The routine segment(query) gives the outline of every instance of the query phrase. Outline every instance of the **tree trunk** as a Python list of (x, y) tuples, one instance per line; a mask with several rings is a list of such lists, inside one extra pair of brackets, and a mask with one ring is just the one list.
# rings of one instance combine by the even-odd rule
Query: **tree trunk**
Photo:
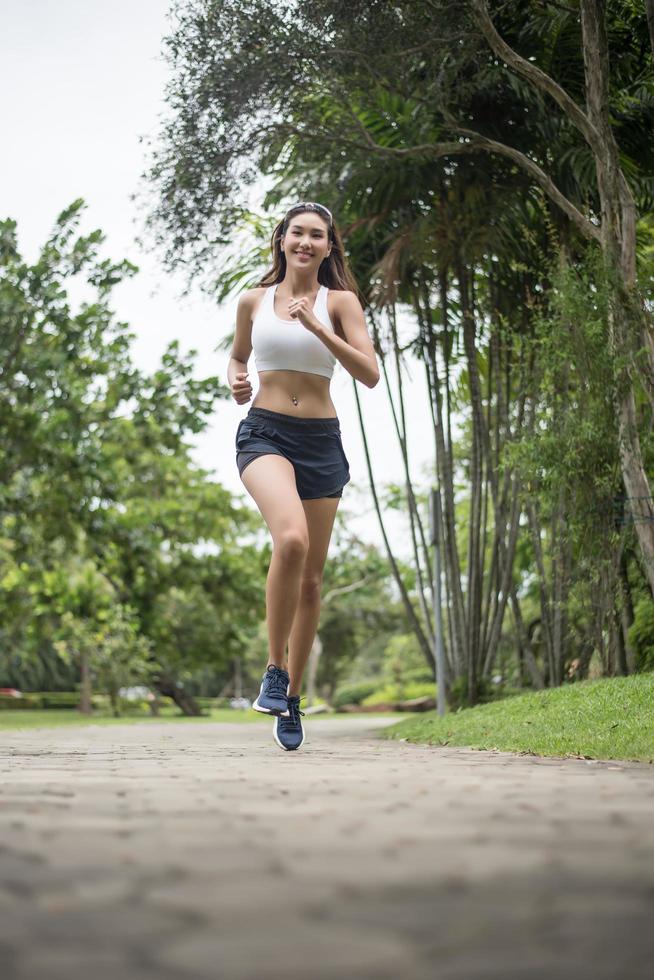
[(120, 717), (119, 699), (118, 694), (118, 689), (110, 684), (108, 692), (113, 717)]
[(636, 657), (629, 640), (628, 632), (633, 624), (635, 616), (633, 602), (629, 580), (627, 560), (624, 547), (622, 547), (620, 556), (619, 577), (621, 592), (620, 615), (624, 646), (627, 674), (635, 672), (636, 662)]
[[(405, 480), (410, 531), (417, 582), (416, 589), (426, 631), (432, 636), (434, 629), (432, 617), (426, 595), (425, 577), (431, 582), (429, 573), (431, 564), (428, 550), (418, 510), (410, 474), (406, 420), (403, 391), (402, 368), (394, 311), (390, 309), (389, 314), (396, 374), (399, 406), (399, 417), (396, 411), (385, 364), (385, 358), (381, 358), (388, 398), (402, 457)], [(420, 537), (420, 547), (418, 541)]]
[(80, 656), (80, 668), (81, 674), (80, 697), (80, 701), (78, 709), (81, 713), (88, 715), (92, 715), (92, 694), (90, 664), (90, 656), (88, 650), (82, 649)]
[(619, 154), (609, 115), (609, 62), (604, 0), (580, 0), (588, 117), (600, 135), (605, 152), (595, 155), (598, 190), (601, 206), (601, 242), (611, 295), (609, 315), (609, 341), (616, 370), (614, 395), (618, 424), (618, 438), (622, 473), (650, 590), (654, 598), (654, 511), (649, 483), (644, 466), (637, 426), (634, 389), (629, 369), (641, 331), (641, 315), (635, 308), (635, 203), (619, 162)]
[(646, 7), (648, 27), (649, 29), (650, 41), (653, 57), (654, 55), (654, 0), (646, 0)]
[(545, 682), (536, 662), (531, 643), (531, 638), (522, 618), (522, 613), (515, 589), (512, 584), (510, 594), (510, 602), (520, 650), (524, 651), (524, 664), (528, 672), (534, 688), (541, 691), (545, 686)]
[(461, 265), (457, 271), (462, 313), (464, 346), (468, 371), (468, 383), (472, 415), (472, 439), (470, 465), (470, 516), (468, 533), (467, 602), (468, 635), (467, 652), (468, 659), (467, 670), (468, 689), (467, 700), (469, 705), (475, 705), (478, 699), (477, 676), (481, 622), (481, 610), (483, 557), (481, 553), (481, 519), (483, 472), (483, 452), (482, 445), (485, 424), (481, 386), (477, 365), (476, 330), (471, 294), (470, 271)]
[[(587, 108), (587, 114), (560, 85), (532, 62), (518, 55), (498, 34), (492, 22), (485, 0), (470, 0), (477, 23), (493, 51), (535, 89), (552, 97), (592, 150), (596, 166), (597, 186), (601, 209), (600, 228), (583, 216), (532, 160), (514, 149), (453, 123), (453, 130), (470, 138), (465, 151), (499, 153), (515, 160), (565, 213), (586, 239), (600, 241), (611, 294), (609, 325), (609, 342), (614, 353), (615, 374), (613, 395), (615, 403), (622, 474), (635, 519), (635, 527), (650, 592), (654, 598), (654, 513), (648, 478), (644, 467), (636, 423), (634, 390), (629, 371), (634, 364), (636, 350), (642, 341), (643, 319), (635, 286), (636, 224), (635, 203), (619, 161), (619, 153), (611, 123), (609, 97), (609, 51), (606, 31), (605, 0), (580, 0), (581, 21)], [(456, 144), (436, 144), (434, 150), (438, 156), (448, 156), (456, 151)], [(647, 11), (651, 37), (653, 10), (649, 0)], [(647, 384), (646, 375), (637, 367), (635, 373)]]
[(163, 673), (159, 675), (154, 681), (154, 687), (162, 696), (171, 698), (184, 714), (188, 716), (201, 716), (201, 710), (192, 695), (185, 691), (171, 675)]
[(399, 590), (409, 623), (415, 635), (425, 659), (431, 670), (433, 663), (433, 655), (430, 642), (418, 618), (387, 535), (374, 478), (359, 395), (356, 383), (352, 378), (353, 389), (369, 478), (372, 497), (386, 551), (394, 578)]
[[(456, 534), (456, 526), (449, 402), (449, 374), (447, 369), (448, 357), (445, 351), (445, 390), (447, 410), (447, 420), (443, 414), (443, 399), (437, 360), (436, 343), (430, 326), (427, 341), (428, 345), (426, 362), (428, 366), (431, 385), (431, 401), (434, 417), (435, 450), (438, 479), (442, 494), (442, 513), (446, 590), (450, 600), (448, 608), (448, 620), (451, 624), (450, 637), (452, 656), (452, 671), (455, 676), (463, 676), (467, 664), (466, 621)], [(447, 273), (443, 270), (439, 276), (440, 297), (445, 335), (447, 335), (448, 307)], [(426, 285), (423, 289), (423, 305), (430, 324), (431, 306)]]

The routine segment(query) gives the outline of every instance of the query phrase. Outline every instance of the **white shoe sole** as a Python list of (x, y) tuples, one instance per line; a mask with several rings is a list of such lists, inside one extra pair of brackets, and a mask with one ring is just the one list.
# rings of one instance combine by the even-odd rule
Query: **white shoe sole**
[(275, 740), (280, 747), (286, 751), (294, 751), (301, 747), (305, 739), (305, 735), (304, 728), (302, 728), (302, 739), (299, 744), (294, 749), (290, 749), (282, 744), (278, 736), (277, 731), (278, 723), (277, 719), (279, 716), (275, 718), (273, 729), (273, 736)]
[(282, 715), (288, 718), (289, 714), (288, 709), (284, 712), (274, 711), (271, 709), (260, 706), (257, 699), (252, 705), (252, 708), (258, 712), (273, 716), (277, 716)]

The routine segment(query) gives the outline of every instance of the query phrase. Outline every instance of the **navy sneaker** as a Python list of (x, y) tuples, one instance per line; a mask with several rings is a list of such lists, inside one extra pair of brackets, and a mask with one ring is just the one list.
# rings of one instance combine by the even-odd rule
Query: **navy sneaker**
[(289, 682), (289, 675), (287, 671), (274, 665), (269, 664), (263, 677), (259, 694), (252, 707), (259, 712), (273, 715), (288, 714), (287, 705), (287, 694)]
[(281, 748), (287, 750), (297, 750), (304, 742), (304, 732), (300, 716), (304, 716), (304, 712), (299, 709), (300, 696), (288, 696), (288, 717), (280, 716), (275, 718), (273, 733), (274, 739)]

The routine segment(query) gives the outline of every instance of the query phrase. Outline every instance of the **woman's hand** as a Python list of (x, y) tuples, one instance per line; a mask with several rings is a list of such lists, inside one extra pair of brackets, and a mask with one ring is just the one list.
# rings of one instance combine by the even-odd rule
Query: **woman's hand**
[(297, 300), (291, 298), (289, 305), (290, 316), (294, 319), (298, 319), (310, 332), (315, 333), (320, 326), (320, 322), (315, 316), (311, 308), (307, 297), (303, 297)]
[(247, 372), (240, 372), (236, 374), (231, 387), (232, 396), (239, 405), (247, 403), (252, 398), (252, 387), (250, 382), (246, 380), (248, 376)]

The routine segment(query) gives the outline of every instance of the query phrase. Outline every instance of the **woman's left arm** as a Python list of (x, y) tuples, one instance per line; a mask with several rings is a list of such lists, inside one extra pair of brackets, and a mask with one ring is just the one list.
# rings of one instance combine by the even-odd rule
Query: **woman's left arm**
[(289, 304), (292, 310), (309, 330), (318, 337), (352, 376), (371, 389), (378, 383), (380, 376), (375, 350), (367, 328), (363, 311), (357, 296), (352, 291), (336, 290), (330, 292), (334, 299), (336, 316), (346, 339), (344, 340), (317, 319), (302, 300)]

